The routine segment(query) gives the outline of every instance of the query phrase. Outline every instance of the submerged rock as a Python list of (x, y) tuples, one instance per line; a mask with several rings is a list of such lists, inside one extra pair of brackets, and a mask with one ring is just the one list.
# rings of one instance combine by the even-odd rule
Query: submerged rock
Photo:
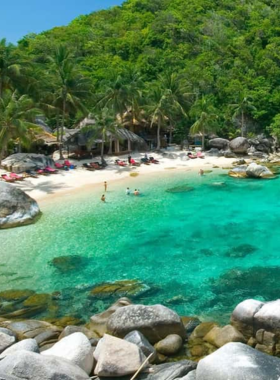
[(242, 244), (231, 248), (226, 252), (226, 256), (236, 258), (243, 258), (257, 251), (257, 248), (250, 244)]
[(194, 190), (194, 188), (188, 185), (182, 185), (180, 186), (179, 186), (172, 188), (166, 190), (166, 192), (171, 193), (182, 193), (189, 192)]
[(230, 342), (237, 342), (246, 343), (246, 340), (242, 334), (237, 329), (230, 325), (228, 325), (221, 328), (216, 326), (211, 329), (203, 339), (207, 342), (219, 348)]
[(247, 173), (246, 172), (247, 166), (245, 165), (241, 166), (239, 166), (234, 168), (229, 171), (229, 176), (236, 178), (245, 178), (247, 177)]
[(3, 182), (0, 182), (0, 229), (16, 227), (33, 223), (40, 214), (40, 210), (37, 202), (20, 189), (11, 184)]
[(67, 273), (68, 271), (72, 271), (79, 270), (80, 267), (85, 265), (86, 258), (76, 255), (70, 255), (68, 256), (62, 256), (54, 258), (49, 264), (53, 266), (62, 273)]
[(99, 285), (95, 287), (91, 290), (90, 295), (96, 298), (102, 299), (107, 298), (112, 296), (119, 297), (134, 297), (144, 293), (151, 289), (147, 285), (137, 280), (124, 280), (120, 281), (116, 281), (111, 283), (106, 283)]
[(182, 322), (177, 313), (166, 307), (161, 305), (148, 306), (140, 305), (131, 305), (118, 309), (109, 319), (107, 325), (108, 332), (113, 335), (123, 338), (125, 335), (134, 330), (138, 330), (153, 344), (171, 334), (177, 334), (183, 338), (187, 336)]
[(0, 299), (6, 301), (16, 301), (18, 302), (23, 301), (28, 298), (34, 295), (35, 293), (35, 291), (31, 290), (6, 290), (8, 291), (4, 291), (0, 292)]

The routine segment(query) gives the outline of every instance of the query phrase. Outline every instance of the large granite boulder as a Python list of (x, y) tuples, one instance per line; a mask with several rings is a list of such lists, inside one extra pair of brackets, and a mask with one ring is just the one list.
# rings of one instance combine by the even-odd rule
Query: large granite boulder
[(130, 332), (134, 330), (138, 330), (153, 344), (171, 334), (176, 334), (180, 336), (184, 339), (186, 336), (186, 331), (179, 315), (167, 307), (160, 305), (147, 306), (141, 305), (129, 305), (131, 306), (126, 306), (119, 309), (109, 318), (107, 325), (108, 332), (112, 335), (122, 338)]
[(24, 172), (30, 170), (43, 169), (47, 166), (54, 167), (54, 162), (52, 158), (46, 156), (41, 154), (27, 153), (18, 153), (10, 156), (1, 161), (1, 165), (7, 170), (12, 171), (17, 173)]
[(247, 172), (246, 174), (247, 166), (248, 165), (240, 165), (242, 166), (235, 167), (228, 172), (229, 176), (236, 178), (247, 178)]
[(90, 327), (89, 325), (90, 330), (94, 332), (98, 337), (102, 337), (106, 332), (107, 334), (107, 323), (109, 319), (117, 310), (126, 306), (131, 305), (131, 301), (127, 298), (123, 297), (116, 301), (113, 305), (103, 312), (98, 314), (93, 315), (90, 319)]
[(13, 354), (19, 351), (27, 351), (32, 352), (39, 353), (39, 347), (35, 339), (26, 339), (24, 340), (23, 340), (14, 344), (8, 348), (5, 351), (4, 350), (0, 356), (0, 359), (2, 359), (9, 355)]
[(234, 310), (231, 316), (231, 324), (238, 330), (248, 339), (254, 335), (255, 330), (254, 323), (254, 319), (255, 315), (264, 305), (264, 303), (260, 301), (252, 299), (248, 299), (238, 304)]
[(83, 333), (77, 332), (66, 337), (62, 339), (58, 342), (51, 348), (41, 353), (46, 356), (55, 356), (66, 359), (70, 361), (74, 364), (78, 366), (82, 369), (88, 374), (90, 374), (93, 367), (93, 350), (89, 340)]
[(246, 343), (246, 340), (241, 332), (240, 332), (234, 327), (230, 325), (228, 325), (221, 328), (216, 326), (211, 329), (208, 333), (203, 339), (207, 342), (219, 348), (230, 342), (237, 342)]
[(210, 148), (215, 148), (221, 150), (227, 150), (229, 145), (229, 140), (221, 138), (215, 138), (210, 140), (209, 139), (208, 145), (209, 143)]
[(274, 174), (265, 166), (259, 165), (255, 163), (251, 163), (247, 168), (246, 171), (246, 175), (250, 178), (270, 178), (274, 177)]
[(255, 138), (251, 139), (248, 140), (251, 146), (255, 148), (255, 150), (269, 154), (270, 153), (273, 151), (274, 141), (272, 138), (266, 138), (265, 136), (261, 135)]
[(0, 229), (15, 227), (28, 224), (33, 223), (40, 214), (40, 210), (37, 202), (20, 189), (14, 187), (14, 185), (3, 182), (0, 182)]
[(142, 351), (145, 356), (148, 357), (152, 354), (151, 359), (150, 357), (149, 362), (152, 363), (156, 358), (156, 350), (140, 332), (135, 330), (131, 332), (124, 337), (125, 340), (129, 342), (137, 345)]
[(16, 338), (15, 337), (2, 332), (0, 332), (0, 353), (7, 349), (7, 348), (11, 346), (16, 342)]
[(196, 372), (196, 380), (239, 380), (243, 379), (250, 380), (279, 380), (280, 374), (280, 359), (264, 354), (248, 346), (241, 343), (229, 343), (215, 352), (201, 360), (198, 365)]
[(2, 373), (13, 376), (17, 379), (44, 380), (63, 380), (89, 380), (88, 375), (80, 368), (69, 361), (64, 359), (50, 356), (44, 356), (36, 353), (25, 351), (19, 351), (19, 352), (6, 356), (0, 363), (0, 375)]
[(256, 327), (257, 328), (261, 329), (261, 328), (266, 330), (269, 331), (280, 334), (280, 300), (275, 300), (277, 301), (268, 302), (262, 305), (262, 307), (258, 309), (256, 313), (254, 315), (254, 323)]
[(112, 376), (117, 377), (133, 374), (136, 372), (145, 361), (146, 357), (138, 346), (125, 340), (124, 340), (105, 334), (103, 338), (99, 342), (94, 353), (94, 357), (97, 361), (97, 364), (95, 368), (94, 372), (97, 376), (108, 377)]
[(232, 152), (239, 154), (245, 154), (250, 146), (249, 142), (246, 138), (242, 137), (238, 137), (230, 141), (229, 146)]

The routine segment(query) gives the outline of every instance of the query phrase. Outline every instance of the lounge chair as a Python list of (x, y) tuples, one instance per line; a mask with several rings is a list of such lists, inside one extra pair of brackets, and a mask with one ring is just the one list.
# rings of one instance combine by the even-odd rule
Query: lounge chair
[(83, 163), (83, 167), (88, 170), (91, 171), (95, 171), (95, 168), (93, 166), (92, 167), (90, 163)]
[(45, 167), (44, 171), (47, 173), (53, 174), (57, 174), (58, 171), (56, 170), (58, 169), (54, 169), (48, 166), (46, 167)]
[(203, 159), (205, 158), (205, 155), (200, 151), (197, 152), (197, 157)]
[(191, 159), (196, 159), (197, 157), (197, 155), (196, 154), (188, 153), (187, 156)]
[(150, 157), (149, 160), (150, 162), (155, 164), (159, 164), (159, 161), (155, 159), (153, 158), (155, 157)]
[(13, 173), (10, 173), (10, 177), (15, 179), (16, 181), (20, 181), (24, 180), (24, 176), (23, 175), (19, 175), (15, 173), (11, 172)]
[(66, 166), (70, 169), (75, 169), (76, 167), (76, 165), (72, 164), (69, 160), (65, 160), (64, 162), (64, 166)]
[(14, 182), (17, 181), (13, 178), (12, 178), (6, 174), (2, 174), (1, 176), (4, 181), (9, 182)]
[(119, 166), (123, 167), (127, 166), (127, 163), (118, 159), (116, 161), (115, 159), (115, 164)]
[(97, 170), (101, 170), (105, 168), (106, 167), (98, 162), (91, 162), (89, 165), (93, 168)]
[(61, 164), (57, 162), (56, 164), (55, 162), (55, 167), (58, 169), (64, 169), (64, 165)]
[(36, 172), (37, 174), (42, 175), (46, 175), (49, 174), (45, 172), (44, 169), (37, 169)]
[(131, 158), (130, 160), (130, 164), (133, 166), (139, 166), (142, 164), (140, 162), (136, 162), (135, 160)]

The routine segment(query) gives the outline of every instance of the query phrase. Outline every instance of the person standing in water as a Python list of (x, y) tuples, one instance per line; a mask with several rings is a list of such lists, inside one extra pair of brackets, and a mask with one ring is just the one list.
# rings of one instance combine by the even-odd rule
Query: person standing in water
[(201, 169), (199, 171), (200, 176), (204, 175), (204, 171), (205, 170)]
[(130, 188), (128, 186), (126, 190), (126, 195), (130, 195)]
[(140, 194), (140, 191), (136, 189), (135, 188), (134, 195), (137, 196)]
[(106, 202), (106, 199), (104, 193), (101, 198), (102, 203), (103, 202)]
[(107, 183), (108, 182), (104, 181), (104, 189), (106, 193), (107, 191)]

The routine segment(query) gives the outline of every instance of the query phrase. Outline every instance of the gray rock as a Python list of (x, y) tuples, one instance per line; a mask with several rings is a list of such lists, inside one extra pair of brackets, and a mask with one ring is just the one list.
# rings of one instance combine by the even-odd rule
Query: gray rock
[(0, 332), (0, 353), (1, 353), (16, 342), (16, 338), (14, 336), (8, 335), (2, 332)]
[(2, 374), (0, 372), (0, 380), (19, 380), (19, 379), (18, 377), (10, 376), (12, 375)]
[(181, 348), (183, 344), (183, 340), (180, 336), (175, 334), (172, 334), (167, 336), (167, 337), (160, 341), (155, 345), (156, 350), (161, 354), (167, 356), (173, 355), (177, 353)]
[(13, 322), (7, 325), (7, 327), (15, 333), (19, 338), (20, 339), (34, 338), (36, 339), (39, 335), (48, 331), (55, 332), (57, 339), (62, 329), (47, 322), (34, 320), (24, 320), (26, 321), (18, 322)]
[(257, 312), (262, 308), (264, 304), (263, 302), (251, 299), (248, 299), (238, 304), (234, 310), (231, 316), (231, 324), (239, 330), (248, 339), (254, 335), (254, 317)]
[(179, 317), (177, 313), (166, 307), (161, 305), (146, 306), (142, 305), (129, 305), (131, 306), (126, 306), (119, 309), (109, 318), (107, 325), (108, 332), (112, 335), (122, 338), (130, 332), (134, 330), (138, 330), (153, 344), (171, 334), (176, 334), (184, 338), (186, 337), (186, 332), (180, 317)]
[(0, 332), (1, 332), (7, 335), (14, 336), (16, 339), (16, 334), (12, 331), (11, 330), (6, 328), (0, 327)]
[(178, 377), (178, 380), (196, 380), (196, 372), (195, 370), (190, 372), (188, 372), (190, 373), (185, 376), (179, 379)]
[(249, 149), (250, 145), (247, 139), (243, 137), (238, 137), (229, 142), (229, 146), (232, 152), (240, 154), (244, 154), (248, 151), (246, 150)]
[(246, 172), (247, 176), (251, 178), (269, 178), (274, 177), (274, 175), (267, 167), (253, 163), (252, 163), (247, 167)]
[(133, 374), (137, 371), (144, 362), (146, 358), (145, 356), (138, 346), (125, 340), (124, 340), (105, 334), (103, 338), (99, 342), (94, 353), (94, 357), (97, 361), (97, 364), (95, 368), (94, 372), (97, 376), (106, 377), (119, 377), (128, 375)]
[(211, 329), (203, 339), (205, 341), (219, 348), (230, 342), (239, 342), (246, 343), (246, 340), (241, 332), (238, 331), (235, 327), (228, 325), (221, 328), (216, 326)]
[(257, 151), (264, 152), (268, 154), (272, 152), (274, 144), (274, 140), (271, 138), (266, 138), (265, 136), (261, 135), (255, 138), (251, 139), (248, 140), (251, 146), (255, 148)]
[[(36, 380), (89, 380), (88, 375), (79, 367), (64, 359), (55, 357), (41, 355), (36, 353), (24, 351), (19, 351), (19, 352), (6, 356), (0, 363), (0, 375), (2, 373), (13, 376), (17, 379)], [(9, 380), (8, 376), (6, 380)]]
[(248, 346), (241, 343), (229, 343), (210, 355), (200, 361), (197, 368), (196, 375), (196, 380), (239, 380), (243, 379), (250, 380), (278, 380), (280, 375), (280, 359), (262, 353)]
[(216, 157), (221, 156), (219, 149), (215, 148), (211, 148), (208, 152), (207, 150), (207, 155), (210, 156)]
[(227, 158), (235, 158), (237, 157), (235, 153), (228, 149), (229, 150), (224, 151), (224, 157)]
[(13, 354), (19, 351), (23, 351), (21, 350), (32, 352), (39, 353), (39, 347), (35, 339), (26, 339), (24, 340), (23, 340), (14, 344), (5, 350), (4, 350), (0, 356), (0, 359), (2, 359), (8, 355)]
[(235, 165), (246, 165), (246, 163), (245, 159), (242, 158), (242, 159), (237, 160), (232, 163)]
[(62, 332), (59, 337), (59, 340), (63, 339), (65, 337), (77, 332), (80, 332), (84, 334), (89, 339), (94, 339), (96, 335), (94, 335), (96, 334), (85, 327), (83, 326), (68, 325), (70, 326), (66, 326)]
[(246, 174), (247, 166), (245, 165), (241, 165), (243, 166), (239, 166), (232, 169), (228, 172), (229, 176), (237, 178), (246, 178), (247, 176), (247, 172)]
[(262, 305), (262, 306), (254, 315), (254, 323), (257, 329), (263, 329), (274, 332), (280, 332), (280, 300), (275, 300), (277, 301), (268, 302)]
[(215, 148), (221, 150), (221, 149), (224, 150), (228, 149), (229, 144), (229, 140), (221, 138), (216, 138), (209, 140), (209, 142), (208, 143), (210, 148)]
[(93, 350), (90, 343), (88, 338), (84, 334), (77, 332), (66, 337), (62, 339), (49, 349), (42, 352), (42, 356), (55, 356), (66, 359), (70, 361), (74, 364), (78, 366), (82, 369), (88, 374), (90, 374), (92, 370), (93, 366)]
[(103, 312), (99, 314), (93, 315), (90, 319), (90, 330), (94, 332), (98, 337), (102, 337), (106, 332), (107, 334), (107, 323), (112, 314), (113, 314), (119, 309), (126, 306), (131, 305), (131, 301), (127, 298), (123, 297), (116, 301), (113, 305)]
[(17, 173), (24, 172), (28, 170), (44, 169), (47, 166), (54, 167), (54, 162), (52, 158), (46, 156), (41, 154), (27, 153), (18, 153), (10, 156), (1, 161), (1, 165), (7, 170), (12, 171)]
[(30, 197), (21, 190), (17, 188), (13, 185), (5, 182), (0, 182), (0, 229), (7, 228), (15, 227), (28, 224), (33, 223), (40, 214), (40, 210), (37, 202)]
[[(137, 376), (137, 380), (169, 380), (182, 379), (182, 376), (185, 376), (190, 373), (194, 371), (197, 366), (197, 363), (188, 360), (185, 360), (172, 363), (167, 363), (159, 365), (153, 366), (151, 367), (152, 373), (142, 373)], [(131, 376), (127, 377), (119, 377), (118, 380), (130, 380)], [(117, 378), (106, 378), (102, 377), (102, 380), (113, 380)]]
[(154, 347), (150, 344), (143, 334), (136, 330), (131, 332), (124, 337), (125, 340), (131, 343), (135, 344), (139, 347), (146, 357), (150, 356), (152, 353), (153, 355), (148, 362), (152, 363), (156, 358), (156, 351)]

